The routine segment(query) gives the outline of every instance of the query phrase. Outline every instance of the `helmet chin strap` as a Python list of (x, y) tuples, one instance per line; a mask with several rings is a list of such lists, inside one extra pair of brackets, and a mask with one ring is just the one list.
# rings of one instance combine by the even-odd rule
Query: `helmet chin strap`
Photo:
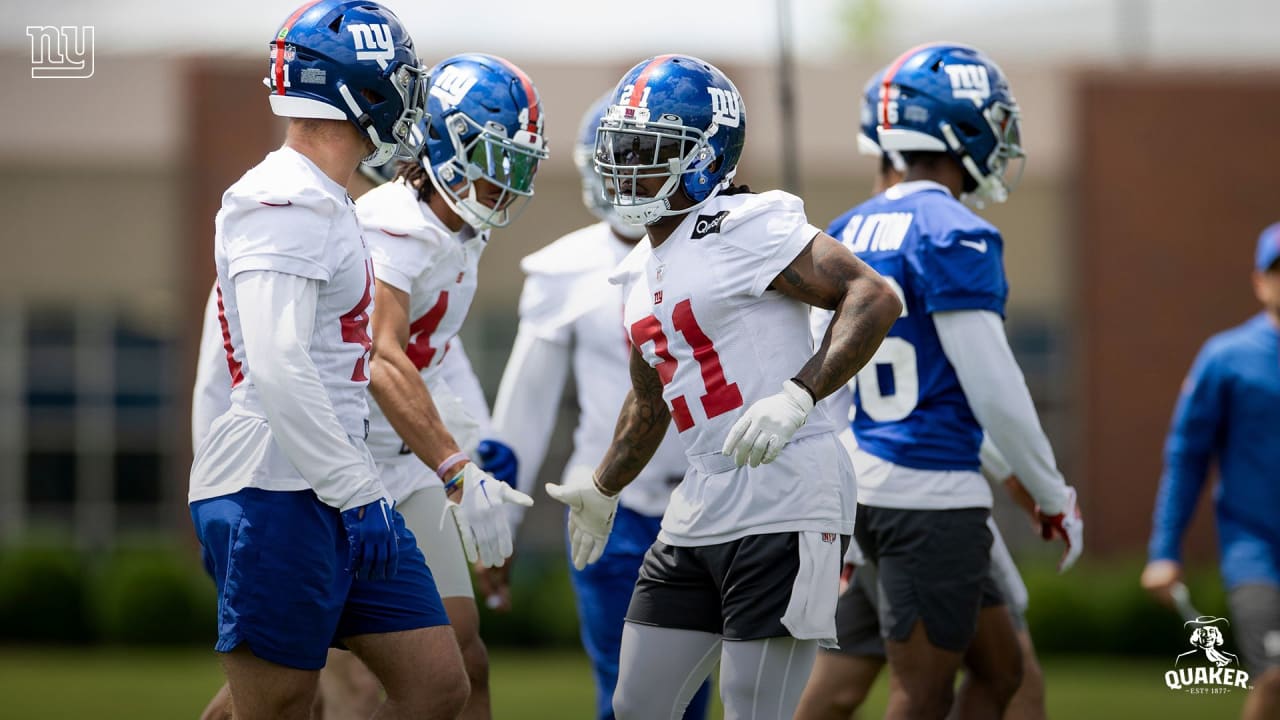
[(629, 240), (637, 241), (645, 236), (646, 231), (644, 226), (632, 224), (624, 221), (614, 213), (608, 213), (604, 219), (614, 233)]

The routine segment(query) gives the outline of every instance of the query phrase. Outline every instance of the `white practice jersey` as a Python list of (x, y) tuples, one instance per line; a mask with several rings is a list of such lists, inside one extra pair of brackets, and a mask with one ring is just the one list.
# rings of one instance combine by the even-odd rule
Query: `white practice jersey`
[[(449, 230), (426, 204), (418, 200), (417, 191), (397, 179), (369, 191), (356, 202), (357, 212), (370, 247), (377, 279), (410, 295), (410, 333), (406, 354), (420, 372), (447, 427), (465, 451), (474, 448), (477, 421), (469, 417), (457, 395), (444, 380), (441, 365), (468, 312), (476, 292), (478, 264), (489, 233), (476, 233), (466, 224), (457, 234)], [(370, 400), (369, 449), (380, 463), (408, 454), (400, 438), (375, 401)], [(397, 497), (412, 489), (387, 488)]]
[(664, 516), (661, 540), (672, 545), (701, 545), (725, 542), (750, 534), (795, 531), (852, 533), (856, 491), (851, 466), (835, 435), (841, 426), (819, 405), (773, 464), (738, 468), (720, 452), (730, 429), (752, 403), (778, 393), (812, 356), (814, 347), (809, 331), (808, 306), (768, 288), (773, 281), (821, 231), (807, 222), (801, 199), (780, 191), (717, 197), (689, 215), (657, 249), (644, 240), (619, 266), (611, 279), (625, 287), (625, 320), (632, 341), (664, 382), (663, 395), (691, 466)]
[(225, 495), (247, 487), (275, 490), (301, 490), (324, 478), (305, 479), (272, 439), (241, 336), (241, 313), (273, 312), (272, 308), (239, 308), (233, 289), (236, 276), (249, 271), (271, 271), (319, 282), (315, 321), (307, 349), (338, 422), (362, 454), (368, 423), (367, 392), (369, 339), (368, 320), (373, 307), (373, 268), (351, 201), (344, 188), (323, 173), (314, 163), (293, 149), (284, 148), (271, 153), (226, 191), (215, 224), (215, 261), (218, 278), (217, 298), (222, 338), (231, 390), (229, 410), (217, 418), (195, 455), (189, 496), (192, 501)]
[[(631, 386), (629, 368), (631, 346), (623, 322), (623, 288), (608, 282), (611, 272), (633, 247), (619, 240), (606, 223), (601, 222), (568, 234), (522, 260), (521, 267), (527, 275), (520, 299), (520, 331), (552, 344), (572, 369), (580, 411), (574, 433), (574, 450), (565, 470), (580, 465), (597, 466), (611, 442), (618, 413)], [(621, 493), (621, 504), (639, 513), (655, 517), (663, 514), (675, 485), (683, 478), (688, 465), (673, 426), (642, 473)], [(532, 487), (553, 429), (548, 423), (517, 423), (505, 428), (504, 437), (519, 452), (521, 487)], [(526, 458), (536, 458), (536, 463), (526, 462)]]
[(193, 453), (201, 445), (216, 418), (223, 414), (230, 407), (231, 379), (222, 335), (218, 296), (219, 287), (215, 284), (211, 289), (204, 312), (192, 399), (192, 445)]

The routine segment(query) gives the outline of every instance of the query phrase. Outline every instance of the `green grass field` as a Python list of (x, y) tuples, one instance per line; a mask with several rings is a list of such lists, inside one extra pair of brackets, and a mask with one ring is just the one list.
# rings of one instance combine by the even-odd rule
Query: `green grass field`
[[(85, 719), (172, 720), (195, 717), (222, 680), (212, 652), (190, 651), (4, 649), (0, 649), (0, 717), (18, 720), (80, 720)], [(1166, 689), (1161, 679), (1169, 664), (1159, 660), (1103, 658), (1064, 658), (1045, 661), (1051, 718), (1158, 718), (1164, 720), (1238, 717), (1244, 694), (1194, 696)], [(584, 657), (577, 653), (557, 652), (519, 653), (502, 651), (492, 653), (495, 718), (526, 720), (592, 718), (592, 680)], [(884, 709), (885, 689), (883, 678), (862, 717), (880, 717)], [(718, 707), (712, 717), (722, 717)]]

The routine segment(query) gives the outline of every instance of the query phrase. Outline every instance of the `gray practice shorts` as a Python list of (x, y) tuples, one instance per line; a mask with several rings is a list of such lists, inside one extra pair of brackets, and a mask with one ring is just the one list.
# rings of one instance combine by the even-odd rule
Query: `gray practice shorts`
[(1238, 648), (1246, 666), (1255, 679), (1267, 669), (1280, 667), (1280, 588), (1270, 584), (1255, 583), (1242, 585), (1230, 590), (1228, 597), (1233, 633)]
[(730, 542), (705, 546), (679, 547), (657, 542), (646, 552), (626, 617), (627, 622), (718, 634), (729, 640), (752, 640), (791, 635), (780, 622), (790, 601), (791, 589), (799, 569), (799, 540), (796, 532), (747, 536)]
[[(965, 651), (975, 634), (980, 609), (1005, 604), (991, 571), (992, 533), (987, 523), (989, 512), (985, 507), (944, 510), (910, 510), (873, 507), (858, 505), (854, 536), (870, 562), (876, 565), (877, 576), (867, 597), (874, 598), (880, 636), (899, 642), (906, 641), (918, 620), (922, 622), (931, 645), (955, 652)], [(848, 599), (837, 608), (837, 627), (841, 626), (841, 608), (852, 602), (857, 612), (857, 599)], [(858, 638), (851, 638), (850, 649), (863, 645)], [(854, 623), (853, 627), (864, 627), (865, 623)]]

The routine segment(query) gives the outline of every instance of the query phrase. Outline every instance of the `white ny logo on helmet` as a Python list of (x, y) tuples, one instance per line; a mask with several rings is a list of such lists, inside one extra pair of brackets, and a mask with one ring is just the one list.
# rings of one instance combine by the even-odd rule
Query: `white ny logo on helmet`
[(389, 60), (393, 59), (395, 51), (390, 28), (387, 24), (378, 24), (372, 25), (360, 23), (348, 25), (347, 28), (352, 34), (357, 60), (376, 60), (384, 70)]
[(736, 128), (740, 126), (741, 110), (741, 105), (738, 93), (715, 87), (706, 87), (711, 99), (713, 119), (719, 125)]
[(990, 96), (990, 84), (987, 68), (983, 65), (948, 65), (944, 68), (949, 76), (952, 87), (953, 97), (972, 100), (975, 105), (981, 106)]
[(451, 65), (443, 69), (438, 77), (433, 79), (430, 94), (440, 100), (445, 107), (457, 106), (476, 83), (479, 79), (456, 65)]

